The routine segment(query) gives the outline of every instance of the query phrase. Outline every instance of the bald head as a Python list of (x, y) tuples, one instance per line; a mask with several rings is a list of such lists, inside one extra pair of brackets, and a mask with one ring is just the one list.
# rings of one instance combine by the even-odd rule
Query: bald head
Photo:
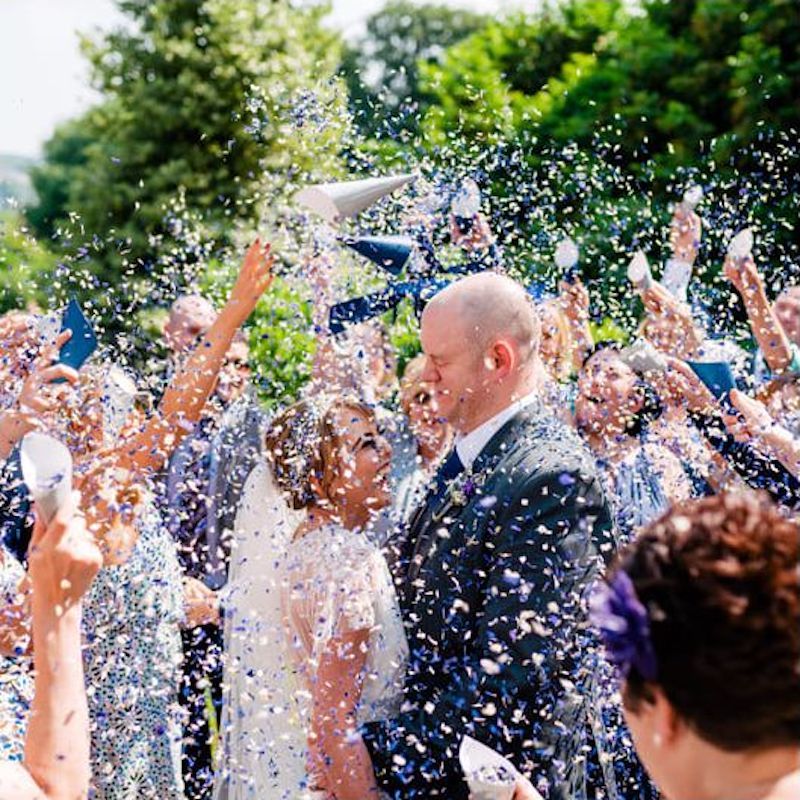
[(515, 343), (522, 364), (532, 362), (538, 350), (540, 331), (539, 319), (532, 301), (522, 286), (511, 278), (491, 272), (484, 272), (455, 281), (434, 297), (427, 307), (433, 311), (445, 309), (456, 319), (467, 344), (476, 351), (481, 352), (495, 340), (508, 339)]
[(197, 293), (178, 297), (170, 308), (169, 316), (164, 328), (164, 333), (167, 345), (177, 356), (194, 346), (199, 337), (205, 334), (216, 318), (217, 314), (212, 304), (205, 298)]
[(441, 412), (460, 433), (468, 433), (519, 398), (529, 395), (537, 386), (539, 323), (533, 304), (522, 287), (510, 278), (487, 272), (465, 278), (453, 283), (433, 298), (423, 313), (420, 335), (426, 362), (422, 379), (433, 386)]

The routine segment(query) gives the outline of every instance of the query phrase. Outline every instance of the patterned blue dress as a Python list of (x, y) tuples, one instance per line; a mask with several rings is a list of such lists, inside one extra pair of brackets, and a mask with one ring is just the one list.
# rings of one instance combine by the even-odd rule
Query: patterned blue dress
[(178, 697), (181, 658), (182, 578), (175, 545), (155, 506), (151, 506), (141, 517), (138, 542), (127, 563), (102, 568), (84, 602), (85, 662), (91, 724), (91, 744), (94, 797), (98, 800), (182, 800), (181, 755), (181, 715)]
[[(27, 655), (9, 656), (0, 655), (0, 761), (21, 761), (23, 756), (25, 732), (30, 705), (33, 694), (33, 679), (31, 673), (31, 660)], [(0, 543), (0, 601), (3, 605), (4, 614), (0, 614), (0, 621), (12, 604), (16, 606), (15, 599), (19, 584), (24, 575), (23, 566)]]

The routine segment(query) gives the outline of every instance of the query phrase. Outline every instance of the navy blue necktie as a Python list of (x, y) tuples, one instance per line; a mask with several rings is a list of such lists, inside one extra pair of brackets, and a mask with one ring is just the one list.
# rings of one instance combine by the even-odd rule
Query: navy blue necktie
[(464, 471), (464, 465), (461, 460), (455, 447), (454, 447), (449, 454), (438, 470), (436, 476), (436, 498), (442, 497), (450, 483)]

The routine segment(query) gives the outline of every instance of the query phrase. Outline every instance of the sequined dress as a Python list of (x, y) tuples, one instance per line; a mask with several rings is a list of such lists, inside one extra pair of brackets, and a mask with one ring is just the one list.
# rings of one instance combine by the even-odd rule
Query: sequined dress
[(180, 751), (181, 723), (178, 691), (182, 651), (179, 625), (182, 619), (182, 579), (175, 544), (153, 505), (141, 517), (139, 537), (132, 555), (124, 564), (103, 567), (84, 602), (85, 663), (91, 725), (92, 774), (95, 800), (183, 800)]

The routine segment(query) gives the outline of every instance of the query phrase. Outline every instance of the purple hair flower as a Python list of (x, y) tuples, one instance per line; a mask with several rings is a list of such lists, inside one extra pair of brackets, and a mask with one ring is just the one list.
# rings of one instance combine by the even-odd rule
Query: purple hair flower
[(655, 681), (658, 673), (657, 661), (651, 638), (648, 612), (638, 598), (632, 581), (624, 570), (618, 570), (610, 582), (601, 586), (591, 600), (591, 620), (600, 631), (609, 661), (616, 666), (624, 677), (628, 676), (632, 666), (646, 681)]

